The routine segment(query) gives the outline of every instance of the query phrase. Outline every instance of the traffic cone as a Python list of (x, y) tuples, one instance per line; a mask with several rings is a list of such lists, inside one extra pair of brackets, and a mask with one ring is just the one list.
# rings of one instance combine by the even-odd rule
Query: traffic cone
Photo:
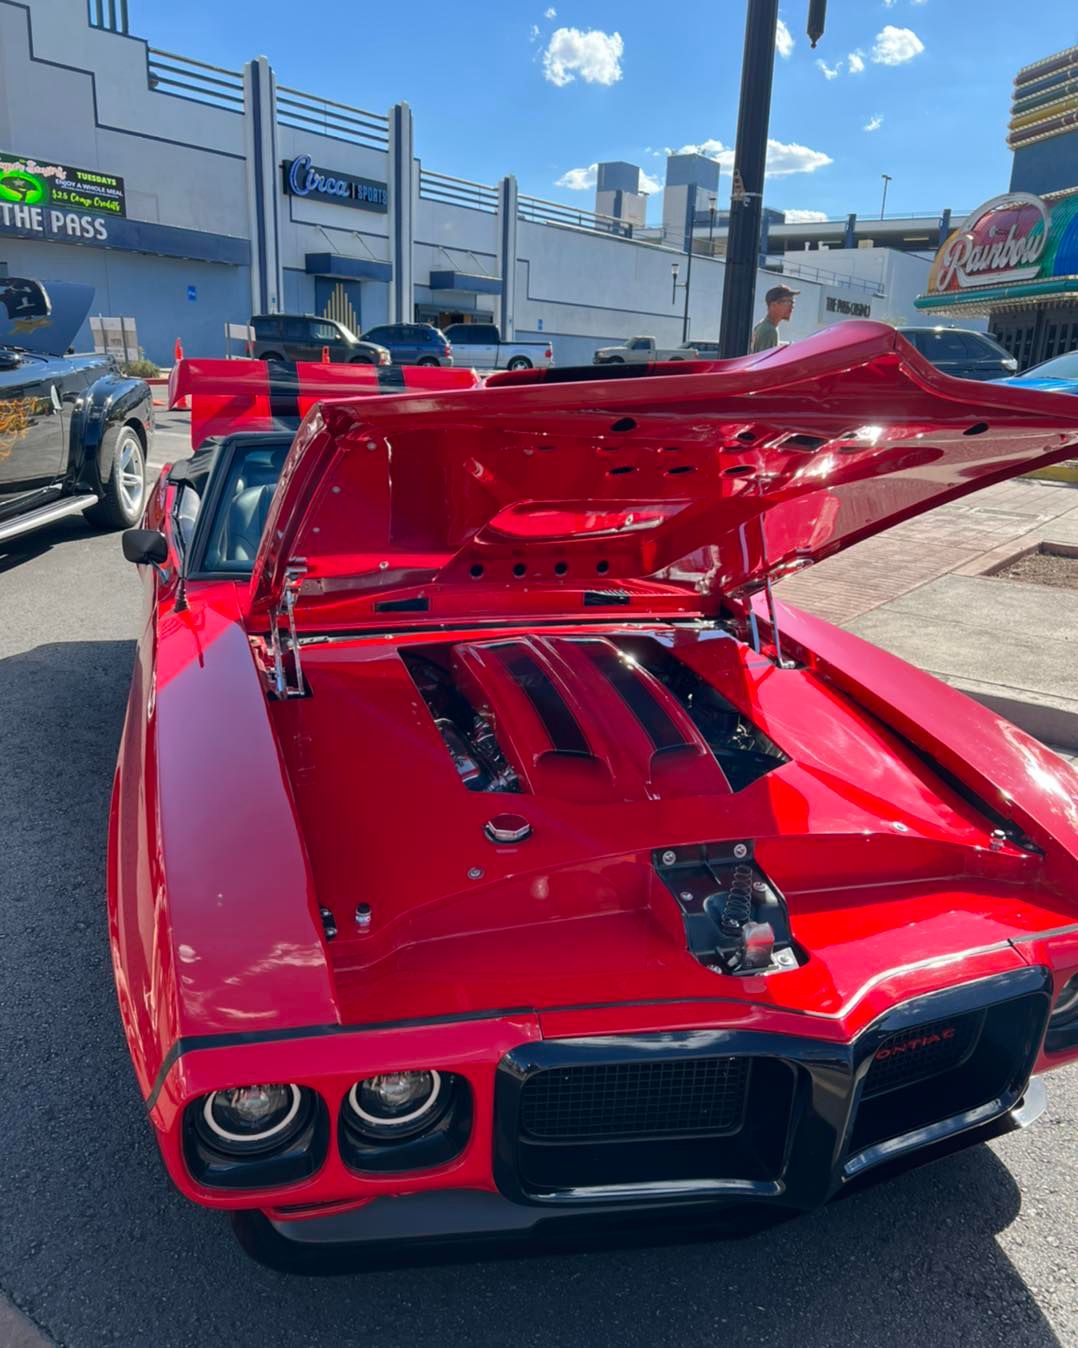
[[(181, 339), (177, 336), (174, 349), (174, 362), (177, 364), (184, 359), (183, 349)], [(189, 398), (185, 393), (177, 400), (174, 410), (189, 410)]]
[(328, 345), (323, 345), (321, 355), (321, 363), (330, 363), (330, 353)]

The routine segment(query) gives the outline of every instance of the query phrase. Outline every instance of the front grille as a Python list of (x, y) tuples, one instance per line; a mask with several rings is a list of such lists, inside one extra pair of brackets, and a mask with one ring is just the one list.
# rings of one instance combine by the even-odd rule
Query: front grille
[(984, 1025), (984, 1012), (978, 1012), (897, 1032), (884, 1040), (876, 1050), (863, 1092), (865, 1098), (878, 1096), (953, 1070), (960, 1066), (975, 1049)]
[(743, 1056), (572, 1066), (541, 1071), (530, 1077), (521, 1089), (520, 1126), (524, 1135), (544, 1141), (731, 1133), (739, 1128), (743, 1116), (751, 1061)]

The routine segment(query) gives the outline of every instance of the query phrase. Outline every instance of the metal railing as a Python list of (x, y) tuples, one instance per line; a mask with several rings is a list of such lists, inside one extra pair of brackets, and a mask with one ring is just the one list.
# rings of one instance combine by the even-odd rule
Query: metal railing
[(389, 122), (386, 116), (317, 96), (287, 86), (277, 85), (277, 119), (280, 124), (303, 131), (311, 132), (382, 152), (388, 151), (389, 135)]
[(124, 35), (129, 34), (127, 0), (87, 0), (88, 22), (91, 27)]
[(497, 189), (488, 185), (427, 170), (420, 167), (419, 194), (421, 198), (445, 204), (456, 205), (490, 214), (496, 214), (498, 198)]
[(875, 296), (884, 297), (885, 291), (882, 282), (870, 280), (798, 263), (779, 262), (773, 263), (769, 261), (764, 269), (768, 271), (826, 285), (860, 291)]
[(519, 195), (518, 200), (518, 218), (534, 223), (561, 225), (628, 238), (633, 236), (633, 226), (621, 219), (571, 207), (531, 196)]
[(150, 89), (155, 92), (183, 98), (230, 111), (243, 113), (244, 105), (243, 77), (241, 73), (154, 48), (147, 48), (147, 76)]

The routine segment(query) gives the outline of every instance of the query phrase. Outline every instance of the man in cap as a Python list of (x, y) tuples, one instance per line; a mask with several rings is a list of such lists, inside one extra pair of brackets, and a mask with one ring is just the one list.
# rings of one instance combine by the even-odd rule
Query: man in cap
[(761, 352), (779, 345), (778, 323), (791, 318), (794, 305), (794, 297), (800, 293), (784, 285), (777, 285), (767, 291), (765, 297), (767, 308), (766, 316), (753, 329), (751, 348), (752, 353)]

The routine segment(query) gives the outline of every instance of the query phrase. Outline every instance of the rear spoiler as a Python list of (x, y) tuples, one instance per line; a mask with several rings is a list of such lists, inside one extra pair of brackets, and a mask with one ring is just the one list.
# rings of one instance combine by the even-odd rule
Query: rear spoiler
[(193, 358), (179, 360), (169, 374), (168, 406), (175, 409), (186, 397), (191, 399), (191, 445), (196, 450), (211, 437), (243, 431), (295, 430), (312, 406), (320, 402), (381, 394), (469, 389), (480, 385), (481, 379), (472, 369), (276, 362)]

